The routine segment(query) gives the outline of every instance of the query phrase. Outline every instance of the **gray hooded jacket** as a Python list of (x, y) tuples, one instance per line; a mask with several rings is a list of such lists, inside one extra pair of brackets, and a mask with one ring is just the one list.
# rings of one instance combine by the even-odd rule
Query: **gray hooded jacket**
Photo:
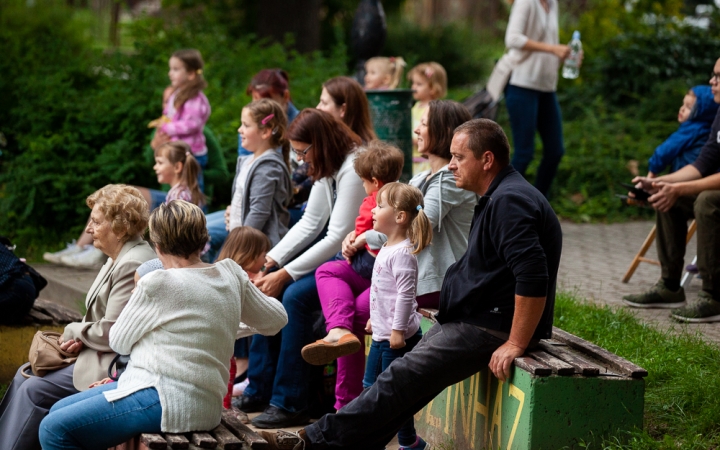
[[(242, 204), (242, 225), (258, 229), (267, 235), (274, 247), (288, 231), (289, 215), (287, 208), (293, 193), (289, 170), (280, 151), (269, 151), (258, 158), (251, 166), (245, 183)], [(238, 158), (235, 178), (232, 185), (232, 195), (234, 195), (237, 178), (242, 166), (246, 160), (255, 155), (247, 155)]]
[[(445, 166), (425, 180), (430, 174), (430, 170), (419, 173), (410, 180), (409, 184), (420, 189), (424, 198), (424, 211), (432, 224), (433, 237), (431, 245), (418, 254), (418, 283), (417, 292), (418, 296), (440, 291), (445, 274), (450, 265), (454, 264), (467, 250), (469, 231), (478, 199), (475, 193), (457, 187), (452, 173)], [(378, 249), (386, 242), (386, 235), (370, 230), (365, 233), (369, 248)]]

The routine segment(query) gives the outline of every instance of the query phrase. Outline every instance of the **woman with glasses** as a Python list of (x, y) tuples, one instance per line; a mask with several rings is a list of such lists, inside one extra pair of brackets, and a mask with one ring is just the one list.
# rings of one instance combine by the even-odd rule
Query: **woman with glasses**
[(301, 348), (313, 340), (313, 322), (320, 305), (316, 287), (315, 270), (339, 251), (344, 237), (354, 229), (354, 221), (365, 194), (362, 183), (353, 166), (356, 152), (361, 144), (361, 138), (348, 127), (328, 113), (315, 109), (304, 109), (288, 129), (287, 137), (296, 156), (307, 164), (314, 183), (302, 218), (267, 255), (266, 268), (277, 268), (255, 282), (259, 289), (268, 296), (280, 298), (288, 314), (289, 322), (280, 335), (273, 337), (256, 336), (252, 339), (248, 373), (249, 383), (238, 405), (245, 412), (264, 411), (251, 422), (258, 428), (279, 428), (308, 423), (309, 388), (312, 367), (301, 358)]

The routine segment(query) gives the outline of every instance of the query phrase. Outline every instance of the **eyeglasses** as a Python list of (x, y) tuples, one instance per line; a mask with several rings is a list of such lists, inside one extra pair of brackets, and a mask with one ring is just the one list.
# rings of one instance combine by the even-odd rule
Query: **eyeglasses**
[(713, 72), (712, 74), (711, 72), (710, 82), (716, 82), (720, 83), (720, 73), (717, 73)]
[(312, 144), (311, 144), (303, 150), (299, 150), (293, 147), (291, 147), (291, 150), (296, 154), (304, 157), (312, 146)]

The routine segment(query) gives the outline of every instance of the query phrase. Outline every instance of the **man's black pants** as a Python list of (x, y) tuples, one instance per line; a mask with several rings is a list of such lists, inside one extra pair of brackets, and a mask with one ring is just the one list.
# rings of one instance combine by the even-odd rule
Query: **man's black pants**
[(380, 375), (375, 383), (358, 397), (335, 414), (326, 415), (317, 422), (305, 428), (313, 449), (382, 449), (393, 437), (405, 422), (447, 387), (473, 375), (488, 366), (492, 354), (504, 341), (481, 330), (473, 325), (462, 323), (435, 324), (411, 352), (393, 362), (388, 369)]

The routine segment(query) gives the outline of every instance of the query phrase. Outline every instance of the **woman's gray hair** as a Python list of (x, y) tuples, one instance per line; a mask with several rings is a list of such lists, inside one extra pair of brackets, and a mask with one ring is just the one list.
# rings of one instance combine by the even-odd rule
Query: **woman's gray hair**
[(86, 203), (91, 209), (98, 205), (106, 220), (111, 224), (111, 228), (114, 234), (121, 236), (121, 240), (125, 242), (131, 238), (138, 237), (144, 233), (148, 223), (148, 204), (140, 192), (134, 187), (122, 184), (109, 184), (87, 197)]

